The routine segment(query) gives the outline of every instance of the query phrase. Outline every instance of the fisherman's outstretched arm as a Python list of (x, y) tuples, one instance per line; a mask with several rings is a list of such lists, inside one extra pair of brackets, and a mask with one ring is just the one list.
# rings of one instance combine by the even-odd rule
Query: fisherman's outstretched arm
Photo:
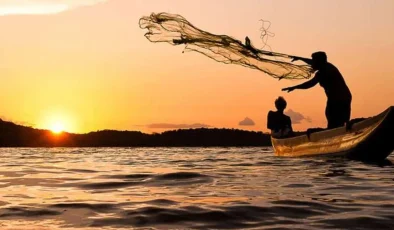
[(295, 86), (289, 87), (282, 89), (282, 91), (286, 91), (290, 92), (296, 89), (308, 89), (314, 86), (319, 82), (318, 78), (318, 74), (316, 74), (315, 77), (308, 81), (301, 84)]
[(315, 77), (310, 80), (301, 84), (294, 86), (292, 87), (295, 89), (308, 89), (315, 86), (318, 82), (318, 79)]
[(292, 61), (293, 62), (299, 60), (304, 62), (309, 65), (312, 65), (312, 59), (305, 58), (301, 57), (294, 57)]

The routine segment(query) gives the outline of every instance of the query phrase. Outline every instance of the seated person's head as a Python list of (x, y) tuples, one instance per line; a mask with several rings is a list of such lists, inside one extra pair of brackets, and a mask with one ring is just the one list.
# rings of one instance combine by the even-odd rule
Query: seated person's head
[(275, 105), (278, 111), (282, 111), (282, 112), (286, 109), (287, 105), (287, 104), (286, 100), (282, 97), (278, 97), (275, 101)]

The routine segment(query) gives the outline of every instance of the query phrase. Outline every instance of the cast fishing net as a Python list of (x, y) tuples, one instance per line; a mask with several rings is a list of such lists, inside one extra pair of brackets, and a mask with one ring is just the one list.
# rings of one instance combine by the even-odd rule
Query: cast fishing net
[[(150, 42), (165, 42), (174, 45), (185, 45), (185, 50), (198, 52), (219, 62), (230, 64), (236, 64), (259, 70), (275, 78), (282, 79), (305, 79), (309, 78), (313, 72), (312, 68), (308, 65), (303, 65), (292, 63), (293, 56), (255, 48), (251, 43), (247, 36), (245, 40), (245, 44), (238, 40), (229, 36), (212, 34), (198, 28), (193, 25), (183, 17), (179, 15), (166, 13), (153, 13), (149, 16), (142, 17), (139, 22), (140, 27), (149, 31), (144, 35)], [(262, 35), (267, 35), (267, 31), (263, 29)]]

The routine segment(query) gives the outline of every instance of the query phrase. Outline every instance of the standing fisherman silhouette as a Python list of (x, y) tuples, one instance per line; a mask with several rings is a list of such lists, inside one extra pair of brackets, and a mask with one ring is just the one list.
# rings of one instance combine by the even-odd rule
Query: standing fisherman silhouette
[(290, 92), (296, 89), (308, 89), (314, 86), (318, 83), (324, 88), (327, 98), (327, 103), (325, 113), (328, 123), (327, 128), (330, 129), (340, 127), (349, 122), (350, 119), (352, 95), (343, 77), (338, 69), (332, 64), (327, 61), (326, 53), (320, 51), (312, 54), (312, 59), (298, 57), (294, 57), (293, 61), (300, 60), (312, 66), (313, 69), (317, 71), (314, 77), (310, 80), (302, 84), (282, 89), (282, 91)]

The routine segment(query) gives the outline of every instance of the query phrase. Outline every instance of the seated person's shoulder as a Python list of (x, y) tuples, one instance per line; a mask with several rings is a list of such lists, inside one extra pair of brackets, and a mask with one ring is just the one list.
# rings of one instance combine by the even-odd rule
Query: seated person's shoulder
[(278, 116), (277, 112), (273, 111), (269, 111), (268, 114), (269, 117), (277, 117)]

